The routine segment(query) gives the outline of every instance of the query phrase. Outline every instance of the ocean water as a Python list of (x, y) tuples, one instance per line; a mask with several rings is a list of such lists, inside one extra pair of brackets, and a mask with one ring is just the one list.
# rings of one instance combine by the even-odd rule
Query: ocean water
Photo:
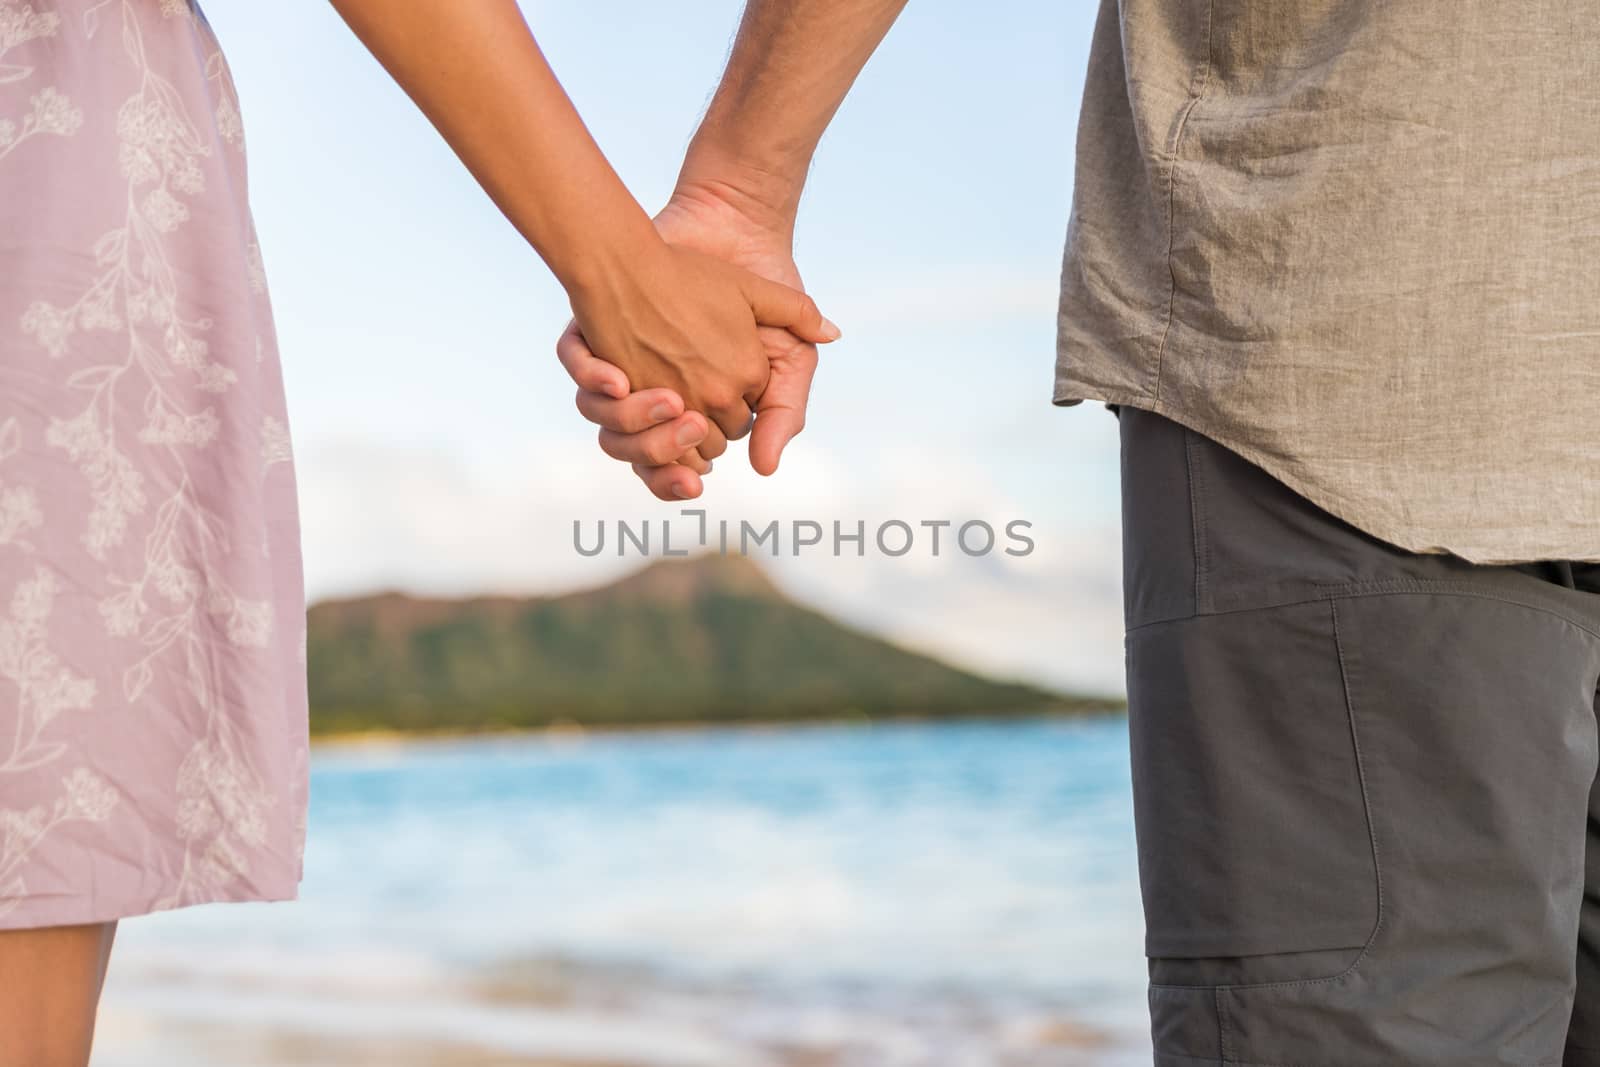
[(312, 806), (303, 899), (292, 904), (210, 905), (122, 923), (102, 1014), (97, 1067), (383, 1064), (589, 1064), (625, 1067), (1106, 1067), (1149, 1062), (1125, 723), (1119, 718), (720, 729), (549, 736), (320, 748), (313, 759)]

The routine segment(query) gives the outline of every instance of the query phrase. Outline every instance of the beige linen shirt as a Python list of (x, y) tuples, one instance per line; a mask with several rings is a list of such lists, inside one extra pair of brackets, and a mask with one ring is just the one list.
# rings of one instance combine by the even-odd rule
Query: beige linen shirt
[(1065, 406), (1090, 399), (1154, 410), (1234, 449), (1326, 510), (1379, 538), (1414, 552), (1451, 552), (1480, 564), (1600, 557), (1600, 0), (1525, 3), (1467, 0), (1101, 0), (1078, 128), (1075, 186), (1063, 273), (1054, 402)]

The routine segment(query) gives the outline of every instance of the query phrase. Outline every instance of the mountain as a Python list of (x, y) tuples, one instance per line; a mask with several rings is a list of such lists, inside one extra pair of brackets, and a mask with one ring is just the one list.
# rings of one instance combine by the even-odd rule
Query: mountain
[(570, 721), (590, 725), (816, 719), (867, 716), (947, 716), (959, 714), (1110, 710), (1121, 702), (1059, 694), (1022, 684), (990, 680), (845, 626), (786, 597), (756, 564), (742, 557), (711, 555), (659, 561), (602, 588), (553, 597), (420, 598), (394, 592), (316, 604), (309, 610), (308, 659), (314, 732), (370, 730), (469, 730), (532, 727)]

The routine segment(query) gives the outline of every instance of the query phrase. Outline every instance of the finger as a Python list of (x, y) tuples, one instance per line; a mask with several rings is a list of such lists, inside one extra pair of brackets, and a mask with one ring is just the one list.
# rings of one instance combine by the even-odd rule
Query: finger
[(771, 407), (763, 409), (758, 415), (750, 439), (749, 456), (752, 469), (764, 476), (770, 476), (776, 472), (783, 451), (790, 441), (803, 430), (805, 423), (804, 408)]
[(672, 464), (661, 466), (650, 466), (635, 464), (632, 469), (657, 498), (667, 501), (676, 501), (692, 499), (699, 496), (703, 490), (703, 484), (696, 473), (679, 464)]
[[(744, 407), (751, 411), (751, 419), (761, 396), (765, 393), (771, 380), (773, 372), (771, 361), (764, 354), (761, 369), (765, 372), (759, 382), (753, 380), (742, 396)], [(776, 332), (793, 340), (793, 336), (778, 328), (758, 327), (758, 337), (764, 332)], [(742, 436), (750, 429), (747, 421), (742, 432), (736, 436)]]
[(814, 343), (828, 343), (842, 336), (839, 328), (824, 317), (811, 297), (799, 290), (746, 272), (742, 277), (742, 290), (759, 324), (786, 328), (803, 340)]
[(624, 372), (613, 364), (601, 359), (592, 352), (573, 319), (558, 340), (556, 350), (558, 358), (573, 380), (582, 389), (618, 398), (629, 395), (630, 385)]
[(722, 455), (727, 451), (728, 441), (726, 436), (715, 422), (709, 422), (706, 435), (697, 447), (699, 454), (707, 460), (714, 460)]
[(623, 433), (637, 433), (675, 418), (684, 412), (683, 402), (675, 392), (667, 389), (647, 389), (616, 399), (602, 393), (579, 389), (576, 402), (578, 410), (587, 420), (605, 428)]
[(688, 449), (700, 444), (706, 439), (708, 427), (705, 417), (697, 412), (689, 412), (673, 420), (637, 433), (623, 433), (603, 427), (599, 432), (598, 441), (601, 448), (607, 455), (626, 462), (657, 466), (672, 463)]
[(818, 363), (814, 347), (784, 362), (781, 372), (776, 368), (771, 382), (758, 407), (749, 445), (749, 457), (752, 468), (762, 475), (769, 476), (776, 472), (783, 451), (790, 441), (804, 429), (810, 390)]
[(703, 458), (697, 448), (693, 448), (677, 458), (676, 462), (685, 466), (701, 475), (709, 474), (713, 466), (711, 462)]
[(736, 401), (716, 407), (708, 408), (707, 412), (713, 423), (722, 433), (726, 440), (739, 440), (748, 434), (751, 428), (754, 414), (749, 402), (741, 397)]

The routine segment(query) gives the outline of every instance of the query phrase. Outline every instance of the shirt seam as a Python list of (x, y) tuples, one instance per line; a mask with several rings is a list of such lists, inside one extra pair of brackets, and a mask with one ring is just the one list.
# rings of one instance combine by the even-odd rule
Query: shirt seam
[(1169, 298), (1165, 321), (1157, 353), (1153, 399), (1160, 400), (1164, 357), (1174, 317), (1177, 282), (1173, 254), (1175, 243), (1175, 188), (1179, 154), (1190, 117), (1208, 89), (1212, 70), (1212, 41), (1214, 0), (1208, 0), (1206, 14), (1205, 50), (1199, 85), (1184, 108), (1175, 131), (1168, 170), (1167, 205), (1168, 244), (1166, 254), (1169, 279)]

